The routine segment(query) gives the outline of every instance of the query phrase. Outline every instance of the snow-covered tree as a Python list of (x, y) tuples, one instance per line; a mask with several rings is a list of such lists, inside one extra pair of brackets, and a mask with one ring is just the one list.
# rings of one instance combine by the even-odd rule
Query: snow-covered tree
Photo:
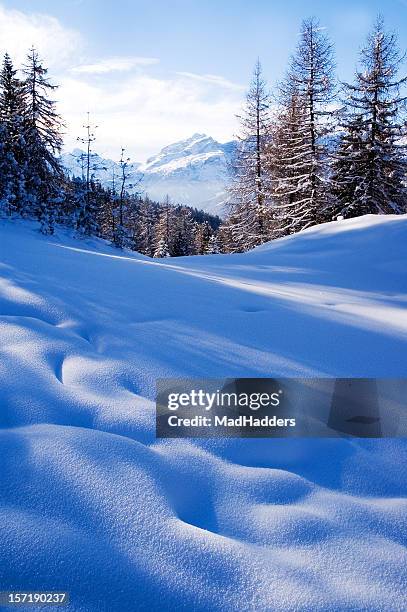
[(154, 258), (165, 258), (170, 256), (169, 246), (168, 245), (164, 237), (158, 240), (158, 243), (153, 255)]
[(158, 219), (157, 204), (156, 206), (147, 195), (143, 200), (140, 201), (139, 212), (137, 227), (138, 238), (137, 243), (137, 250), (150, 257), (154, 256), (155, 248), (155, 229)]
[(219, 254), (220, 252), (220, 247), (219, 245), (217, 236), (214, 234), (210, 236), (206, 250), (206, 254)]
[[(169, 197), (167, 196), (161, 208), (161, 210), (155, 230), (155, 236), (156, 244), (153, 256), (156, 257), (165, 257), (172, 254), (171, 250), (172, 234), (171, 226), (173, 217), (173, 206), (171, 205)], [(159, 253), (168, 253), (164, 255)]]
[(264, 242), (270, 237), (270, 193), (269, 176), (266, 170), (266, 149), (269, 136), (270, 125), (269, 114), (270, 98), (262, 72), (261, 64), (258, 60), (255, 66), (251, 85), (246, 97), (246, 102), (243, 113), (239, 118), (241, 126), (241, 132), (238, 137), (239, 143), (233, 166), (234, 178), (229, 193), (229, 218), (228, 223), (233, 239), (234, 251), (244, 251)]
[(56, 102), (48, 96), (58, 87), (51, 83), (47, 76), (47, 69), (43, 67), (42, 63), (36, 50), (32, 48), (29, 53), (23, 71), (25, 78), (24, 85), (25, 105), (24, 132), (26, 152), (29, 162), (27, 166), (26, 179), (27, 202), (28, 212), (36, 215), (41, 223), (41, 228), (44, 233), (53, 233), (55, 209), (63, 201), (60, 187), (63, 173), (58, 157), (62, 144), (61, 132), (62, 128), (62, 121), (56, 110)]
[[(273, 179), (272, 188), (274, 212), (273, 219), (273, 237), (279, 237), (296, 231), (302, 227), (302, 218), (300, 214), (304, 201), (308, 200), (310, 163), (308, 158), (305, 154), (308, 150), (307, 135), (308, 131), (307, 124), (306, 105), (295, 89), (276, 112), (268, 152), (268, 169)], [(305, 207), (303, 212), (306, 216), (309, 210)]]
[[(355, 197), (360, 185), (360, 172), (366, 173), (366, 167), (362, 170), (364, 164), (363, 160), (366, 158), (365, 137), (363, 126), (363, 118), (359, 115), (352, 116), (349, 114), (343, 126), (343, 130), (336, 150), (333, 157), (331, 189), (333, 198), (332, 198), (330, 210), (330, 216), (332, 220), (342, 217), (347, 218), (362, 215), (367, 212), (360, 204)], [(344, 116), (343, 111), (340, 115)]]
[(18, 213), (22, 210), (25, 198), (25, 175), (27, 159), (24, 137), (24, 125), (25, 103), (24, 91), (22, 83), (16, 76), (17, 73), (8, 54), (6, 52), (0, 75), (0, 195), (1, 207), (7, 214)]
[(197, 226), (195, 234), (196, 250), (197, 254), (202, 254), (206, 253), (210, 239), (212, 235), (212, 231), (208, 221), (204, 221), (204, 222), (198, 225)]
[(196, 253), (195, 235), (196, 231), (196, 224), (194, 221), (191, 210), (186, 207), (179, 206), (174, 209), (172, 217), (172, 221), (170, 229), (170, 251), (172, 256), (183, 256), (192, 255)]
[(345, 84), (345, 91), (347, 95), (345, 102), (346, 118), (343, 128), (344, 132), (334, 165), (333, 188), (335, 199), (332, 216), (353, 217), (369, 213), (383, 214), (396, 213), (403, 213), (407, 211), (406, 162), (406, 147), (401, 138), (406, 135), (405, 124), (405, 98), (401, 92), (402, 85), (407, 81), (407, 77), (400, 78), (398, 74), (402, 58), (398, 49), (396, 35), (385, 31), (383, 21), (380, 17), (368, 38), (367, 44), (361, 51), (361, 68), (356, 72), (355, 84)]
[(274, 142), (271, 162), (272, 166), (278, 166), (276, 180), (273, 186), (273, 195), (276, 205), (277, 227), (284, 233), (292, 233), (327, 220), (327, 210), (329, 203), (329, 148), (326, 137), (332, 132), (332, 104), (334, 100), (334, 68), (332, 47), (316, 19), (312, 18), (304, 21), (302, 25), (300, 40), (295, 53), (292, 57), (287, 75), (280, 87), (280, 101), (279, 126), (277, 126), (277, 138)]

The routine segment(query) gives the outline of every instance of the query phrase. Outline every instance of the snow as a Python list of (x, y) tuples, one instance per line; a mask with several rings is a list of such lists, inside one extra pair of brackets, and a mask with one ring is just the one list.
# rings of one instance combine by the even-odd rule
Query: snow
[(69, 590), (72, 602), (64, 609), (77, 611), (190, 610), (404, 610), (406, 593), (407, 445), (404, 439), (280, 439), (155, 440), (154, 401), (156, 377), (306, 376), (310, 375), (404, 377), (407, 342), (407, 216), (366, 217), (323, 225), (241, 254), (154, 260), (132, 253), (121, 253), (99, 240), (75, 240), (60, 229), (53, 238), (41, 236), (33, 223), (0, 222), (0, 437), (1, 441), (0, 570), (2, 588)]
[(181, 163), (187, 163), (190, 157), (193, 161), (196, 156), (204, 156), (216, 154), (221, 154), (222, 150), (221, 145), (212, 138), (203, 134), (196, 133), (191, 137), (185, 140), (167, 146), (162, 149), (159, 154), (148, 159), (146, 163), (140, 167), (143, 172), (155, 167), (164, 167), (169, 165), (174, 161)]

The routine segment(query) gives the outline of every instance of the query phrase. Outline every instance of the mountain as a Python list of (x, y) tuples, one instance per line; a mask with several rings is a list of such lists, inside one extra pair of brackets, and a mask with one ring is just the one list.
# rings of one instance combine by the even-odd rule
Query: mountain
[[(230, 178), (230, 166), (237, 144), (233, 141), (223, 144), (204, 134), (197, 133), (185, 140), (166, 146), (156, 155), (150, 158), (144, 163), (129, 163), (130, 174), (129, 183), (134, 186), (129, 190), (137, 190), (161, 202), (168, 194), (174, 203), (190, 205), (215, 214), (222, 214), (226, 195), (226, 188)], [(113, 168), (117, 177), (120, 171), (119, 165), (111, 160), (95, 155), (92, 160), (95, 175), (104, 186), (112, 185)], [(81, 158), (83, 152), (76, 148), (73, 152), (62, 156), (62, 163), (72, 175), (81, 175)]]

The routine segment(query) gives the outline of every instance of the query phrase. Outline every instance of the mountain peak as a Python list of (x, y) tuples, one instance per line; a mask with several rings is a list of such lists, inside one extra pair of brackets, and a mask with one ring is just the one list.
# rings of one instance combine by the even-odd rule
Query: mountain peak
[(166, 146), (162, 148), (159, 154), (149, 158), (144, 165), (143, 170), (150, 169), (158, 165), (161, 167), (167, 164), (171, 164), (176, 161), (182, 164), (182, 160), (186, 161), (187, 159), (192, 157), (211, 154), (222, 155), (222, 145), (206, 134), (195, 133), (191, 137)]
[(158, 155), (153, 156), (148, 159), (146, 163), (146, 167), (158, 162), (162, 163), (163, 158), (169, 158), (183, 156), (183, 157), (192, 153), (196, 153), (206, 147), (212, 147), (217, 144), (211, 137), (205, 134), (195, 133), (189, 138), (175, 142), (162, 148)]
[(196, 140), (206, 138), (212, 138), (206, 134), (202, 133), (195, 133), (188, 139), (189, 141)]

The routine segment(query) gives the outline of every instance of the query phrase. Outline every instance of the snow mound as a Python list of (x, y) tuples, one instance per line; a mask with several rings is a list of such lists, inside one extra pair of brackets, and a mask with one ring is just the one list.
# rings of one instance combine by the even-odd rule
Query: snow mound
[(157, 376), (225, 377), (246, 376), (404, 376), (407, 341), (407, 217), (368, 217), (321, 226), (240, 255), (151, 260), (133, 253), (121, 253), (96, 240), (76, 241), (60, 230), (53, 238), (42, 237), (31, 223), (0, 223), (0, 451), (1, 455), (0, 588), (69, 590), (72, 598), (67, 610), (83, 611), (184, 610), (403, 610), (407, 583), (407, 445), (405, 440), (291, 439), (155, 440), (153, 403)]

